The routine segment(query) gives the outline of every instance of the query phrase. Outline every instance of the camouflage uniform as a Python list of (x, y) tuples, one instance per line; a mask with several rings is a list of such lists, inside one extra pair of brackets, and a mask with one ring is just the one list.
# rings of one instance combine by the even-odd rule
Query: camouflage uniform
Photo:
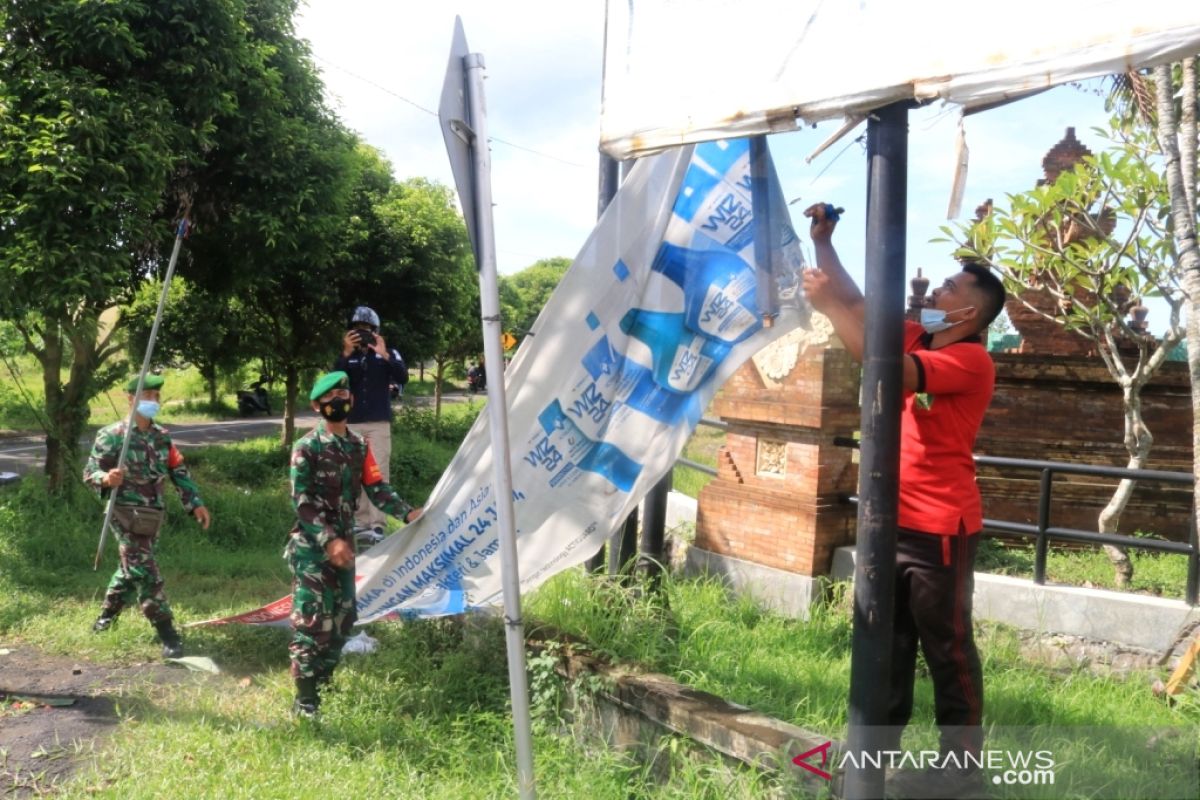
[(292, 622), (294, 633), (290, 648), (292, 677), (328, 679), (337, 665), (346, 638), (356, 618), (354, 568), (339, 569), (331, 563), (324, 548), (333, 538), (342, 538), (353, 547), (354, 512), (362, 489), (374, 505), (389, 514), (403, 519), (413, 507), (403, 501), (385, 481), (364, 438), (349, 430), (343, 438), (329, 432), (324, 421), (294, 444), (291, 459), (292, 496), (298, 520), (291, 532), (285, 554), (293, 573)]
[[(125, 479), (117, 489), (116, 505), (163, 510), (163, 483), (168, 476), (175, 485), (184, 508), (190, 513), (203, 505), (196, 486), (183, 462), (183, 457), (173, 444), (167, 430), (152, 422), (146, 431), (134, 426), (125, 463)], [(114, 617), (135, 598), (146, 618), (154, 624), (172, 620), (172, 614), (163, 591), (163, 582), (156, 563), (154, 551), (156, 535), (136, 535), (123, 528), (115, 513), (112, 522), (119, 544), (120, 565), (110, 580), (102, 607), (102, 615)], [(102, 482), (108, 470), (116, 468), (127, 424), (125, 420), (104, 427), (98, 432), (83, 474), (84, 482), (103, 492)]]

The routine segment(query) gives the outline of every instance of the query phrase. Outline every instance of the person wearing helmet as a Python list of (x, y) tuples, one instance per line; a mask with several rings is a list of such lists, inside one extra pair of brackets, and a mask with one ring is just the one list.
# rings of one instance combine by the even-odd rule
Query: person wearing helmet
[[(386, 483), (390, 478), (391, 427), (392, 413), (390, 387), (393, 383), (402, 387), (408, 382), (408, 370), (403, 358), (397, 350), (388, 346), (379, 332), (380, 320), (374, 309), (359, 305), (352, 313), (348, 330), (343, 339), (342, 351), (332, 368), (348, 375), (354, 402), (347, 422), (354, 431), (368, 441)], [(382, 539), (385, 530), (386, 516), (363, 496), (359, 500), (355, 516), (356, 529), (372, 531), (374, 540)]]

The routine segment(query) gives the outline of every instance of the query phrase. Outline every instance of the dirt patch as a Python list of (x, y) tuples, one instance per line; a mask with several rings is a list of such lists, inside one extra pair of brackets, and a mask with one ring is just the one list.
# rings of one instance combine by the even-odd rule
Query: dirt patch
[(156, 663), (114, 667), (101, 666), (83, 660), (47, 655), (29, 647), (15, 646), (0, 651), (0, 797), (35, 797), (63, 781), (98, 752), (118, 721), (111, 696), (139, 685), (177, 683), (187, 678), (187, 670)]

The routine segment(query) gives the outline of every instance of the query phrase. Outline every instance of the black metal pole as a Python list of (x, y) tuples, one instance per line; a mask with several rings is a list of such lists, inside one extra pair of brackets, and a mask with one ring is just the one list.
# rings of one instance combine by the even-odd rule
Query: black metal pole
[(756, 296), (763, 327), (772, 327), (777, 313), (771, 256), (773, 249), (771, 240), (776, 229), (771, 214), (768, 152), (765, 134), (749, 138), (752, 206), (754, 225), (754, 249), (758, 278)]
[[(873, 754), (890, 746), (885, 729), (890, 687), (890, 658), (892, 645), (902, 384), (901, 351), (905, 289), (908, 103), (896, 103), (875, 111), (868, 124), (868, 184), (865, 261), (866, 321), (863, 366), (859, 497), (854, 595), (854, 623), (848, 716), (849, 752)], [(869, 766), (848, 771), (842, 796), (850, 800), (883, 797), (883, 771)]]
[(1189, 557), (1185, 593), (1186, 601), (1189, 605), (1196, 606), (1200, 597), (1200, 536), (1198, 534), (1194, 507), (1189, 516), (1189, 527), (1191, 550)]
[[(601, 217), (616, 194), (620, 184), (620, 166), (618, 161), (602, 153), (599, 162), (598, 200), (597, 217)], [(605, 549), (603, 545), (596, 554), (585, 562), (585, 569), (592, 573), (599, 573), (605, 571), (606, 561)]]
[(610, 542), (609, 573), (615, 575), (619, 575), (623, 572), (628, 573), (632, 568), (632, 562), (637, 555), (639, 520), (639, 509), (635, 506), (626, 519), (624, 524)]
[(642, 532), (640, 568), (649, 580), (652, 590), (659, 589), (664, 568), (665, 550), (665, 531), (668, 497), (672, 487), (672, 472), (668, 471), (666, 475), (649, 491), (644, 500), (644, 519)]
[(1049, 469), (1043, 469), (1040, 478), (1037, 536), (1035, 543), (1034, 583), (1040, 585), (1045, 583), (1048, 552), (1048, 538), (1047, 531), (1049, 524), (1053, 472)]

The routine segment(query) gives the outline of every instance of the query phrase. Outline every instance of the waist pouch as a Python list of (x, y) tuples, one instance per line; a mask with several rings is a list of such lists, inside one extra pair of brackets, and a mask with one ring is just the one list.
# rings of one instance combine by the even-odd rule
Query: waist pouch
[(113, 512), (113, 518), (118, 526), (131, 535), (140, 536), (157, 537), (161, 529), (164, 519), (164, 510), (138, 506), (120, 505), (115, 505)]

